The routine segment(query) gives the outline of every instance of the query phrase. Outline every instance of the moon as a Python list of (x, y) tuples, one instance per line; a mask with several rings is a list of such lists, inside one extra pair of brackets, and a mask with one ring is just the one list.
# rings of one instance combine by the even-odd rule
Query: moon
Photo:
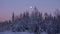
[(33, 8), (31, 5), (30, 8)]

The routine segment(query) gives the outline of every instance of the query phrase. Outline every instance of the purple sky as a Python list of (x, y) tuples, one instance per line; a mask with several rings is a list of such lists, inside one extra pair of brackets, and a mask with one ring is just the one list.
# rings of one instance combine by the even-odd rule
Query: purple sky
[(55, 11), (58, 7), (60, 10), (60, 0), (0, 0), (0, 21), (2, 21), (11, 19), (11, 17), (13, 12), (13, 10), (16, 15), (17, 15), (21, 13), (22, 12), (26, 11), (27, 10), (31, 11), (32, 9), (28, 7), (33, 6), (31, 7), (38, 6), (36, 7), (40, 10), (38, 11), (46, 12), (51, 13), (49, 12)]

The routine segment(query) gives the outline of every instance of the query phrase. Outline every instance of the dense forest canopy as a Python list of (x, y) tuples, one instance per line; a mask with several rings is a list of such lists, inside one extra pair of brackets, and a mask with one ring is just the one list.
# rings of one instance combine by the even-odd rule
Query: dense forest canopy
[[(20, 13), (20, 15), (16, 17), (14, 13), (14, 11), (12, 15), (12, 20), (6, 21), (8, 22), (0, 23), (0, 28), (3, 27), (3, 29), (1, 30), (0, 31), (8, 30), (11, 30), (13, 32), (22, 32), (26, 31), (31, 32), (38, 34), (40, 34), (42, 32), (47, 32), (49, 34), (55, 34), (60, 33), (60, 11), (57, 9), (55, 13), (54, 12), (55, 16), (50, 15), (52, 14), (44, 13), (44, 17), (43, 15), (35, 6), (34, 9), (31, 13), (31, 14), (27, 11), (23, 13)], [(7, 25), (8, 25), (8, 26), (7, 27)]]

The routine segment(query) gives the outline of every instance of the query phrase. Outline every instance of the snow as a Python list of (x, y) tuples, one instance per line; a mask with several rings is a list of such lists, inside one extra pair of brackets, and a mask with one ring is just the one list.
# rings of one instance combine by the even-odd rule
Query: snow
[(45, 32), (41, 32), (41, 34), (48, 34)]
[(32, 34), (34, 33), (22, 32), (11, 32), (7, 31), (5, 32), (0, 32), (0, 34)]
[[(33, 34), (35, 33), (23, 32), (16, 32), (6, 31), (4, 32), (0, 32), (0, 34)], [(48, 34), (46, 32), (42, 32), (39, 34)]]
[(59, 32), (58, 34), (60, 34)]

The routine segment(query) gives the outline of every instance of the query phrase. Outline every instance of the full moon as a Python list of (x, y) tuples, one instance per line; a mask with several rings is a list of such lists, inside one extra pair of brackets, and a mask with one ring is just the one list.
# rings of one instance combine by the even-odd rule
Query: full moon
[(32, 8), (32, 6), (29, 7)]

